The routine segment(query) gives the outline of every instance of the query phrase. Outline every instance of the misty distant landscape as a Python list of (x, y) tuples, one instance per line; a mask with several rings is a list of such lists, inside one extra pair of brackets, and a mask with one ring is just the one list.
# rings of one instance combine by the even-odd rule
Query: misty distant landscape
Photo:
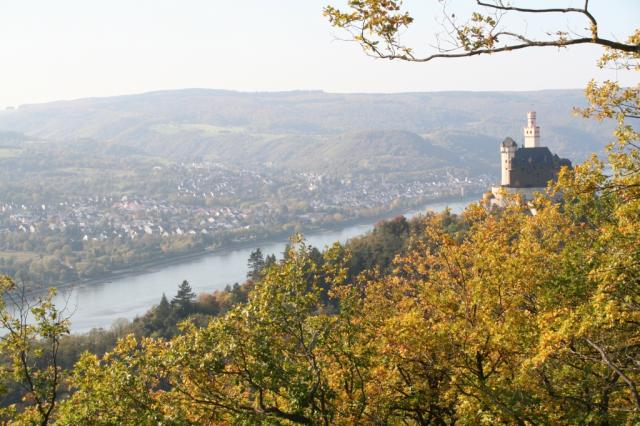
[(94, 278), (165, 259), (227, 247), (236, 244), (332, 227), (342, 223), (378, 217), (428, 202), (484, 192), (497, 181), (499, 172), (499, 143), (508, 135), (520, 141), (526, 112), (536, 107), (542, 128), (543, 143), (560, 155), (579, 161), (592, 152), (602, 152), (611, 127), (574, 116), (572, 109), (583, 102), (581, 90), (526, 92), (460, 92), (385, 94), (335, 94), (316, 92), (248, 93), (194, 89), (26, 105), (0, 112), (0, 271), (43, 286)]
[(184, 161), (220, 161), (238, 163), (270, 164), (291, 169), (344, 171), (345, 165), (365, 171), (395, 167), (387, 160), (398, 159), (398, 169), (408, 161), (411, 168), (451, 166), (478, 168), (474, 171), (497, 171), (497, 146), (505, 136), (520, 138), (524, 114), (533, 109), (538, 111), (545, 143), (559, 155), (581, 160), (590, 152), (599, 152), (610, 137), (610, 127), (574, 116), (572, 109), (585, 103), (582, 90), (559, 90), (528, 92), (448, 92), (392, 94), (334, 94), (319, 92), (246, 93), (199, 89), (189, 89), (104, 98), (92, 98), (23, 106), (0, 113), (0, 130), (17, 132), (47, 142), (74, 145), (109, 155), (138, 155)]

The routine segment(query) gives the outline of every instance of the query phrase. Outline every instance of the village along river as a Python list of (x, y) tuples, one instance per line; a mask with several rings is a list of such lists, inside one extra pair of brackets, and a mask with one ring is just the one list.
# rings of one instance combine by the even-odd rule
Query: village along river
[[(149, 308), (158, 303), (163, 293), (170, 299), (175, 293), (179, 283), (186, 279), (196, 293), (220, 290), (229, 284), (245, 281), (247, 270), (247, 260), (251, 252), (259, 247), (265, 256), (273, 253), (280, 257), (287, 242), (285, 238), (281, 240), (258, 243), (251, 247), (221, 251), (175, 264), (169, 264), (102, 283), (89, 283), (61, 289), (55, 300), (56, 307), (60, 308), (66, 305), (66, 312), (71, 314), (71, 328), (74, 333), (81, 333), (97, 327), (108, 328), (116, 320), (122, 318), (130, 320), (145, 313)], [(304, 236), (307, 243), (320, 249), (337, 241), (343, 243), (349, 239), (363, 234), (371, 230), (375, 222), (347, 226), (342, 229), (314, 233)], [(448, 207), (455, 213), (461, 212), (468, 204), (478, 200), (477, 196), (454, 201), (429, 203), (421, 208), (403, 213), (407, 218), (429, 210), (440, 211)]]

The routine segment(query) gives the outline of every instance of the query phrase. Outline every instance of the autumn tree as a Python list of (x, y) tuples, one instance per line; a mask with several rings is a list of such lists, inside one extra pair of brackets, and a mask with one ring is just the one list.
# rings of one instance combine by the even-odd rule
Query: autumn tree
[[(170, 341), (127, 338), (102, 359), (87, 353), (73, 371), (72, 397), (61, 406), (61, 422), (100, 424), (129, 423), (213, 424), (220, 423), (328, 424), (634, 424), (640, 412), (636, 407), (638, 344), (637, 269), (630, 269), (638, 241), (634, 227), (621, 234), (618, 220), (610, 215), (618, 205), (607, 196), (580, 193), (562, 206), (540, 197), (537, 201), (538, 214), (532, 216), (527, 208), (516, 204), (503, 211), (487, 211), (478, 205), (470, 206), (452, 229), (449, 212), (415, 218), (410, 226), (421, 231), (411, 236), (404, 254), (395, 259), (391, 272), (367, 271), (349, 282), (349, 254), (339, 243), (323, 253), (323, 262), (317, 262), (311, 248), (296, 239), (286, 259), (270, 268), (249, 294), (248, 300), (202, 328), (185, 322), (182, 333)], [(321, 296), (326, 283), (339, 309), (329, 311)], [(615, 260), (625, 254), (631, 259)]]
[[(616, 128), (605, 162), (594, 157), (571, 170), (563, 170), (554, 189), (564, 197), (562, 210), (538, 199), (538, 216), (527, 218), (513, 212), (498, 219), (483, 218), (465, 239), (477, 241), (474, 246), (451, 241), (442, 247), (452, 247), (426, 260), (411, 253), (404, 264), (429, 286), (445, 283), (419, 307), (427, 319), (436, 314), (426, 310), (446, 294), (443, 307), (466, 306), (464, 313), (449, 312), (441, 321), (454, 331), (457, 318), (469, 318), (466, 325), (441, 344), (457, 343), (452, 348), (475, 349), (466, 355), (461, 352), (463, 370), (449, 369), (447, 374), (456, 388), (456, 414), (472, 423), (501, 421), (525, 424), (540, 418), (549, 423), (637, 423), (640, 410), (638, 366), (640, 359), (639, 345), (638, 288), (640, 281), (640, 137), (640, 84), (624, 87), (615, 81), (590, 82), (585, 91), (590, 106), (577, 111), (586, 117), (615, 120)], [(478, 1), (469, 16), (450, 10), (450, 2), (438, 2), (444, 6), (432, 51), (421, 51), (403, 42), (402, 33), (414, 25), (414, 17), (401, 1), (348, 1), (348, 11), (326, 6), (325, 12), (332, 24), (347, 31), (373, 57), (425, 63), (436, 59), (468, 57), (538, 47), (566, 47), (587, 43), (605, 48), (598, 65), (634, 74), (640, 71), (640, 29), (620, 39), (607, 38), (587, 0), (579, 7), (525, 7), (522, 2)], [(567, 27), (548, 28), (529, 34), (513, 24), (513, 14), (532, 20), (558, 15), (566, 17)], [(521, 319), (499, 331), (508, 315), (520, 316), (529, 312), (530, 320)], [(478, 320), (484, 304), (493, 305), (484, 324)], [(495, 232), (509, 222), (514, 234), (501, 236)], [(527, 251), (506, 253), (521, 244)], [(499, 245), (486, 246), (485, 239), (499, 241)], [(438, 333), (434, 328), (424, 328), (423, 334)], [(481, 340), (456, 340), (467, 335)], [(526, 297), (518, 302), (516, 290)], [(515, 346), (499, 348), (498, 342)], [(516, 266), (510, 259), (520, 259)]]
[(345, 254), (338, 245), (326, 252), (322, 272), (312, 258), (311, 249), (300, 240), (293, 240), (287, 260), (270, 269), (252, 292), (246, 304), (235, 306), (225, 315), (212, 321), (204, 329), (183, 323), (183, 333), (169, 342), (151, 339), (136, 340), (131, 336), (122, 340), (116, 348), (101, 359), (87, 353), (75, 368), (72, 383), (74, 394), (62, 407), (62, 419), (75, 424), (118, 424), (167, 422), (173, 424), (327, 424), (345, 423), (345, 418), (359, 420), (366, 405), (362, 389), (363, 378), (369, 375), (356, 346), (363, 334), (347, 320), (355, 311), (346, 307), (340, 315), (329, 315), (324, 310), (319, 283), (320, 275), (337, 286), (343, 285), (346, 275)]
[(21, 397), (20, 401), (0, 409), (0, 418), (2, 422), (10, 422), (14, 424), (49, 424), (53, 419), (60, 396), (64, 373), (61, 368), (59, 355), (60, 341), (63, 336), (69, 333), (68, 319), (52, 303), (55, 289), (43, 298), (30, 299), (26, 297), (26, 293), (8, 277), (0, 277), (0, 328), (2, 332), (0, 339), (0, 392), (10, 391)]

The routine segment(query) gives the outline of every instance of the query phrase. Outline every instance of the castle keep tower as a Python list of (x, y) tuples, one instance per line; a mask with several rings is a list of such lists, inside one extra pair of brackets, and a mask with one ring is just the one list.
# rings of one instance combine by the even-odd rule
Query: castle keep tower
[(536, 112), (527, 112), (527, 127), (524, 128), (524, 148), (535, 148), (540, 147), (540, 127), (536, 125)]
[(517, 144), (512, 138), (508, 137), (502, 142), (500, 150), (501, 154), (501, 186), (509, 186), (511, 182), (510, 175), (511, 166), (512, 160), (515, 155), (517, 148)]

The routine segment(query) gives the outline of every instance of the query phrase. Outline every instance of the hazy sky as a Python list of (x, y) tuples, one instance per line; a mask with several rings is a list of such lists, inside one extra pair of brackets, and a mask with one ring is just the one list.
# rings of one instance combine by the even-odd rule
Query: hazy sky
[[(597, 72), (595, 61), (600, 48), (578, 47), (560, 50), (551, 48), (469, 59), (416, 64), (376, 60), (366, 57), (356, 44), (335, 40), (343, 34), (331, 27), (322, 15), (322, 6), (328, 3), (342, 4), (344, 0), (58, 0), (16, 0), (1, 2), (0, 11), (0, 107), (61, 99), (123, 94), (165, 89), (197, 87), (250, 91), (317, 89), (333, 92), (378, 92), (468, 90), (531, 90), (553, 88), (581, 88), (591, 77), (616, 78), (615, 71)], [(640, 0), (592, 0), (595, 11), (601, 18), (603, 35), (622, 38), (640, 22)], [(424, 28), (433, 29), (433, 19), (424, 5), (437, 0), (407, 0), (407, 4), (422, 7)], [(419, 41), (421, 33), (409, 34)]]

